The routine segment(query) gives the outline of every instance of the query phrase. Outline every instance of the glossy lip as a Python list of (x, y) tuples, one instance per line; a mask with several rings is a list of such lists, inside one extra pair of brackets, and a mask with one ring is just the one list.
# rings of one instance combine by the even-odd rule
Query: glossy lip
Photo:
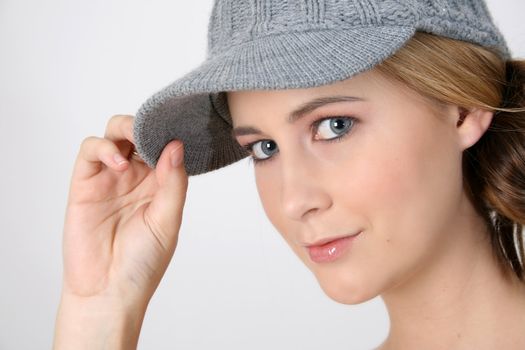
[(304, 246), (308, 248), (317, 246), (321, 246), (325, 244), (342, 238), (353, 237), (358, 235), (363, 231), (358, 231), (357, 233), (348, 235), (337, 236), (326, 238), (321, 239), (314, 242), (315, 243), (308, 244), (304, 244)]
[(308, 249), (308, 254), (312, 262), (321, 264), (334, 262), (339, 259), (348, 252), (351, 247), (354, 240), (362, 231), (357, 234), (348, 236), (344, 236), (320, 245), (311, 245), (305, 249)]

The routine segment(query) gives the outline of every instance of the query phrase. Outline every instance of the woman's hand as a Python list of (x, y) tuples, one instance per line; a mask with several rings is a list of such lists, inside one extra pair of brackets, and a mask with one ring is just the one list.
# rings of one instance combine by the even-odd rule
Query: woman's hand
[(134, 149), (133, 116), (117, 115), (109, 119), (104, 138), (88, 136), (83, 142), (76, 160), (71, 180), (63, 234), (63, 258), (64, 268), (62, 296), (57, 315), (53, 349), (136, 349), (141, 326), (148, 303), (166, 270), (176, 248), (188, 183), (188, 179), (183, 163), (183, 150), (180, 141), (172, 141), (165, 146), (155, 169), (151, 169), (142, 161), (129, 156)]
[[(182, 160), (183, 152), (180, 141), (175, 140), (166, 145), (155, 169), (150, 169), (145, 163), (129, 156), (134, 149), (133, 130), (134, 116), (117, 115), (110, 118), (103, 138), (91, 136), (84, 139), (74, 166), (66, 212), (63, 236), (63, 298), (117, 300), (126, 306), (145, 309), (166, 270), (176, 248), (188, 183), (188, 179)], [(171, 161), (177, 157), (182, 161), (177, 165), (173, 166)]]

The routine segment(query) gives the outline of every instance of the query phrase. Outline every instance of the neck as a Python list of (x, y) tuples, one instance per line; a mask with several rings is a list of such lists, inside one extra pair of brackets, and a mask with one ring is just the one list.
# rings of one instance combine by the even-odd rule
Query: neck
[(423, 267), (407, 280), (382, 294), (390, 319), (390, 334), (381, 349), (511, 349), (525, 349), (525, 285), (513, 274), (504, 274), (493, 254), (489, 236), (483, 221), (474, 211), (469, 202), (465, 201), (454, 227), (458, 228), (451, 236), (451, 244), (437, 254), (431, 263)]

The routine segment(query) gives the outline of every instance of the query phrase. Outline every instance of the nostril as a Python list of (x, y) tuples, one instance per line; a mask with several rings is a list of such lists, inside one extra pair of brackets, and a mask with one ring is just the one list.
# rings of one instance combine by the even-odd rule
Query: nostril
[(287, 200), (283, 205), (284, 213), (289, 217), (297, 220), (302, 218), (304, 210), (303, 210), (302, 206), (299, 202)]
[(300, 188), (297, 186), (292, 189), (288, 188), (287, 192), (283, 192), (282, 202), (284, 215), (288, 216), (291, 219), (298, 221), (303, 221), (322, 211), (327, 210), (332, 204), (330, 196), (323, 188), (318, 186), (314, 187), (307, 187), (305, 186)]

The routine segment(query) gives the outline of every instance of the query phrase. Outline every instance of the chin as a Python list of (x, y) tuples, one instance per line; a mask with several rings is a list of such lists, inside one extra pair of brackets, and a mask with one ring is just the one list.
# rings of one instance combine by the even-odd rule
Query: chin
[(319, 284), (324, 293), (333, 300), (338, 303), (349, 305), (353, 305), (362, 303), (372, 299), (378, 295), (369, 289), (366, 280), (361, 279), (356, 276), (351, 276), (348, 274), (342, 275), (323, 275), (325, 276), (316, 275)]

